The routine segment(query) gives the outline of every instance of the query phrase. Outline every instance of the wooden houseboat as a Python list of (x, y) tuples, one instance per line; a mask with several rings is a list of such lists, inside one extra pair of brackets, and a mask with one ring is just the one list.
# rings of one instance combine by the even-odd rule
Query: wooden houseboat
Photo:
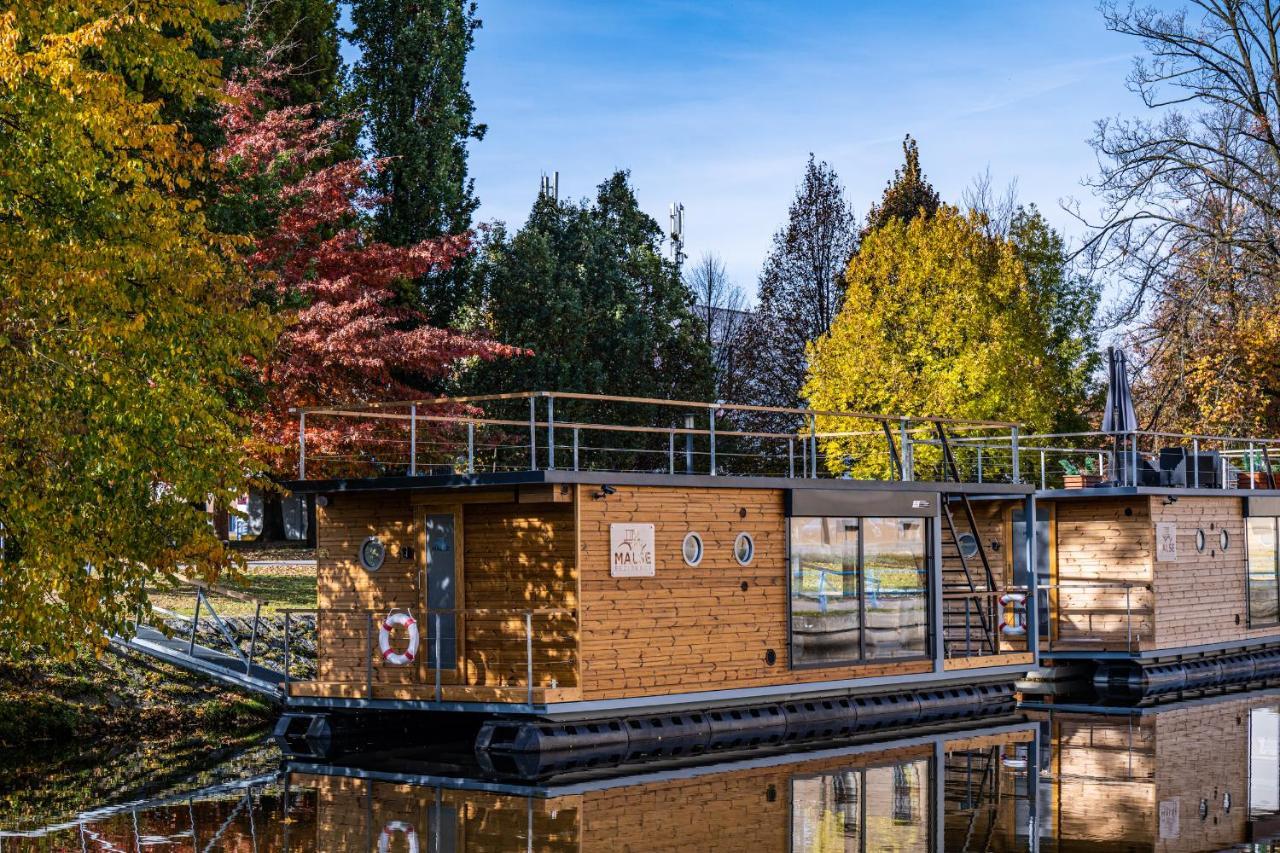
[[(321, 733), (345, 711), (445, 712), (490, 718), (480, 738), (492, 749), (559, 749), (583, 742), (678, 740), (694, 751), (806, 731), (815, 735), (962, 714), (1004, 701), (1035, 660), (1035, 587), (1015, 588), (1003, 566), (1011, 549), (972, 534), (981, 507), (996, 501), (1034, 513), (1032, 485), (968, 477), (950, 451), (956, 436), (979, 439), (1018, 458), (1016, 425), (539, 392), (300, 411), (299, 479), (287, 488), (314, 497), (318, 540), (317, 676), (288, 684), (282, 738)], [(832, 476), (827, 454), (831, 436), (859, 438), (861, 471), (879, 471), (879, 479)]]
[[(1040, 672), (1024, 687), (1033, 692), (1071, 692), (1081, 677), (1106, 693), (1146, 698), (1230, 684), (1245, 684), (1280, 677), (1280, 562), (1276, 547), (1280, 500), (1275, 440), (1142, 432), (1023, 435), (1020, 445), (1021, 480), (1034, 483)], [(1005, 583), (1024, 586), (1032, 583), (1022, 561), (1026, 534), (1021, 503), (998, 498), (981, 504), (977, 513), (990, 541), (1008, 541), (1014, 558)], [(998, 458), (1007, 451), (960, 439), (957, 453), (979, 467), (974, 457)]]

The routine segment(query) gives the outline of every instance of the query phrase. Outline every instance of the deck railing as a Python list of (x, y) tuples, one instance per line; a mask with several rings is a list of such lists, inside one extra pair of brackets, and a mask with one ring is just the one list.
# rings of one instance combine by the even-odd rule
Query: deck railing
[[(407, 476), (549, 469), (715, 475), (754, 475), (796, 478), (843, 477), (902, 480), (954, 478), (945, 470), (941, 444), (950, 441), (962, 479), (1018, 482), (1019, 426), (1005, 422), (893, 416), (851, 412), (541, 391), (294, 409), (298, 419), (298, 479), (338, 476)], [(973, 463), (974, 447), (999, 448), (1006, 462)]]
[(958, 436), (951, 440), (975, 462), (977, 479), (981, 480), (983, 468), (1016, 466), (1020, 481), (1038, 485), (1040, 489), (1079, 488), (1107, 486), (1138, 486), (1225, 490), (1248, 489), (1274, 489), (1280, 486), (1280, 439), (1145, 431), (1114, 433), (1092, 432), (1021, 435), (1017, 463), (1012, 463), (1008, 449), (981, 436)]
[(1128, 582), (1068, 582), (1040, 585), (1041, 595), (1047, 597), (1051, 628), (1045, 649), (1049, 651), (1120, 650), (1130, 653), (1141, 650), (1143, 642), (1154, 638), (1154, 594), (1151, 584)]
[[(376, 687), (413, 686), (427, 688), (421, 700), (442, 702), (451, 687), (492, 688), (513, 691), (533, 706), (537, 689), (577, 686), (577, 612), (561, 608), (501, 609), (490, 608), (434, 609), (396, 608), (388, 612), (357, 608), (289, 609), (278, 611), (285, 615), (285, 679), (291, 683), (289, 627), (294, 617), (303, 614), (316, 615), (316, 650), (324, 667), (314, 679), (327, 685), (354, 686), (372, 699)], [(384, 663), (378, 640), (384, 618), (395, 612), (411, 615), (419, 629), (419, 644), (413, 662), (397, 666)], [(406, 649), (405, 631), (397, 629), (391, 639), (392, 652)], [(432, 666), (437, 661), (449, 661), (449, 666)], [(346, 645), (346, 654), (337, 650)]]
[[(177, 588), (156, 591), (166, 596), (191, 597), (191, 614), (152, 604), (151, 611), (164, 618), (190, 623), (185, 639), (187, 656), (194, 656), (198, 646), (222, 653), (231, 652), (246, 676), (253, 672), (255, 665), (269, 667), (274, 664), (272, 650), (268, 644), (260, 645), (260, 640), (264, 640), (262, 611), (270, 602), (239, 591), (180, 577)], [(244, 637), (219, 613), (214, 601), (220, 598), (251, 606), (254, 611), (246, 650)], [(205, 626), (212, 627), (223, 642), (213, 646), (199, 646), (199, 630)], [(135, 630), (147, 626), (140, 612), (135, 619)]]

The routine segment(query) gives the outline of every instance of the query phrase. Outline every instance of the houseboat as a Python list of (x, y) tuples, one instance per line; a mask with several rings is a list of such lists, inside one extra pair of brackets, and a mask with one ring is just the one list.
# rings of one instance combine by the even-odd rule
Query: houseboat
[[(1007, 542), (1013, 557), (1005, 583), (1039, 588), (1039, 670), (1023, 687), (1029, 694), (1079, 693), (1081, 679), (1107, 696), (1130, 701), (1182, 694), (1187, 691), (1260, 682), (1280, 677), (1280, 565), (1277, 554), (1277, 520), (1280, 516), (1280, 448), (1275, 440), (1133, 431), (1021, 436), (1019, 479), (1035, 484), (1035, 584), (1023, 563), (1026, 530), (1021, 502), (1000, 498), (980, 502), (976, 513), (990, 542)], [(999, 459), (1008, 449), (959, 438), (959, 455)]]
[[(960, 438), (1018, 460), (1019, 429), (1013, 424), (545, 392), (299, 410), (299, 478), (286, 487), (314, 499), (317, 542), (317, 672), (313, 680), (288, 682), (279, 735), (298, 752), (323, 739), (352, 714), (421, 712), (480, 720), (478, 742), (488, 750), (537, 751), (598, 747), (668, 755), (959, 717), (1008, 704), (1014, 685), (1036, 662), (1036, 588), (1016, 578), (1034, 576), (1035, 551), (992, 538), (988, 509), (998, 504), (1035, 519), (1034, 486), (1016, 481), (1017, 465), (989, 465), (980, 476), (954, 452)], [(834, 466), (829, 456), (837, 445), (857, 456)]]

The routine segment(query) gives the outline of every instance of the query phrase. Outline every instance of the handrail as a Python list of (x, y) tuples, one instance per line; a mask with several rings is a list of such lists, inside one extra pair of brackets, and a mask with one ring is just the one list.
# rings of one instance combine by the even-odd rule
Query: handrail
[[(1127, 653), (1132, 653), (1134, 644), (1133, 615), (1134, 610), (1132, 598), (1133, 590), (1153, 591), (1153, 582), (1108, 581), (1078, 583), (1074, 582), (1050, 584), (1038, 584), (1037, 589), (1049, 591), (1057, 591), (1077, 589), (1122, 589), (1125, 595), (1125, 648)], [(1073, 642), (1107, 642), (1103, 637), (1084, 637), (1065, 641), (1053, 639), (1052, 631), (1048, 643), (1048, 648), (1051, 652), (1056, 645), (1069, 644)], [(1056, 612), (1052, 618), (1060, 621)]]
[[(619, 403), (628, 403), (680, 408), (710, 408), (718, 410), (828, 417), (840, 417), (894, 423), (901, 422), (903, 415), (885, 415), (852, 411), (840, 411), (730, 403), (717, 401), (695, 401), (572, 392), (542, 391), (528, 391), (502, 394), (425, 398), (357, 404), (345, 404), (341, 408), (356, 411), (415, 405), (446, 405), (524, 399), (559, 399)], [(943, 418), (931, 416), (908, 416), (909, 421), (983, 427), (1018, 428), (1018, 423), (975, 419)], [(322, 413), (333, 407), (290, 407), (290, 413)]]

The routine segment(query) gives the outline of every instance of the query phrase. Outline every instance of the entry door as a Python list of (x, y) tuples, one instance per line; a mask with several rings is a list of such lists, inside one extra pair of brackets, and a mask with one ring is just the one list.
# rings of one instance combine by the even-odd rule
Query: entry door
[[(429, 639), (425, 658), (429, 669), (439, 668), (444, 671), (456, 671), (459, 657), (458, 639), (461, 616), (457, 611), (461, 606), (461, 598), (458, 587), (461, 561), (458, 554), (457, 513), (429, 511), (423, 517), (425, 537), (425, 580), (428, 623), (426, 633)], [(439, 626), (439, 661), (437, 661), (436, 625)]]

